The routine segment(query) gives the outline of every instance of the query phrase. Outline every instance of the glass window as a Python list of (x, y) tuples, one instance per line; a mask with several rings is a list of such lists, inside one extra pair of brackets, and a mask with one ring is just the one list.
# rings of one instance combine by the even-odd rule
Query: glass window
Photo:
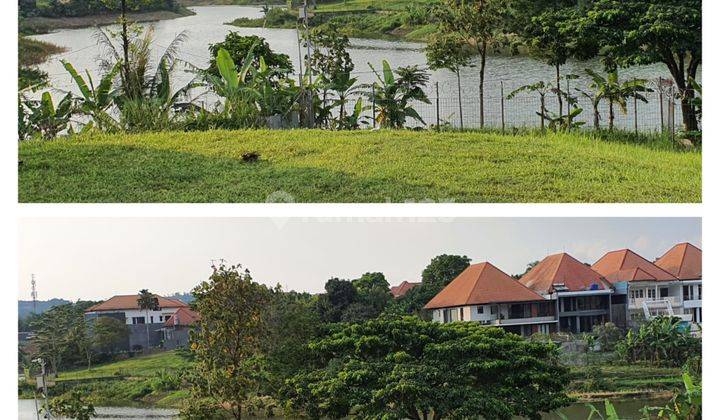
[(477, 313), (479, 314), (483, 314), (484, 312), (484, 306), (480, 305), (478, 306), (477, 307)]
[(700, 285), (698, 285), (698, 298), (699, 300), (702, 299), (702, 286)]
[(665, 287), (661, 288), (660, 289), (660, 297), (668, 297), (669, 295), (669, 288)]
[(497, 314), (498, 310), (498, 307), (496, 305), (492, 305), (494, 306), (491, 306), (491, 314)]
[(143, 317), (133, 317), (132, 319), (132, 323), (135, 324), (145, 324), (145, 318)]
[(656, 289), (652, 288), (651, 289), (647, 289), (647, 295), (649, 299), (655, 299), (656, 297)]

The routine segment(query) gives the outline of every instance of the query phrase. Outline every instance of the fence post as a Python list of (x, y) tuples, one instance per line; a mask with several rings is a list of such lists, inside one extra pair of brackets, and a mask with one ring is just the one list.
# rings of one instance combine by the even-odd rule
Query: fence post
[[(570, 108), (571, 107), (570, 100), (570, 86), (569, 79), (566, 78), (566, 88), (567, 96), (566, 100), (567, 104), (567, 131), (571, 131), (571, 122), (572, 124), (570, 113), (571, 113)], [(558, 95), (560, 95), (560, 92), (558, 92)]]
[(464, 130), (463, 117), (462, 102), (461, 93), (461, 86), (460, 71), (458, 70), (456, 74), (457, 75), (458, 97), (459, 105), (460, 127), (461, 131), (463, 131)]
[(668, 93), (667, 104), (667, 129), (672, 132), (673, 124), (672, 123), (672, 105), (674, 104), (673, 91), (673, 86), (671, 86)]
[(480, 129), (484, 128), (484, 93), (483, 84), (479, 84), (479, 92), (480, 108), (479, 106), (480, 114)]
[(540, 114), (541, 122), (541, 132), (544, 133), (545, 131), (545, 95), (541, 94), (540, 98), (541, 100), (541, 110)]
[(373, 83), (372, 90), (372, 120), (373, 128), (376, 128), (376, 108), (375, 91), (375, 87)]
[(660, 131), (663, 132), (664, 130), (664, 122), (663, 101), (662, 82), (662, 78), (658, 77), (658, 89), (660, 112)]
[(436, 128), (439, 132), (440, 128), (440, 108), (439, 99), (440, 95), (439, 90), (439, 84), (436, 80), (435, 84), (436, 94)]
[(505, 132), (505, 116), (504, 103), (505, 99), (504, 94), (504, 90), (503, 81), (500, 81), (500, 91), (501, 95), (500, 99), (501, 103), (501, 128), (503, 135)]
[(670, 100), (668, 112), (670, 120), (669, 123), (671, 140), (674, 141), (675, 128), (674, 113), (675, 115), (674, 86), (671, 86), (670, 91), (669, 102)]
[(634, 96), (634, 104), (633, 108), (634, 112), (634, 126), (635, 136), (637, 139), (638, 135), (638, 112), (637, 108), (638, 100), (637, 93), (635, 93)]

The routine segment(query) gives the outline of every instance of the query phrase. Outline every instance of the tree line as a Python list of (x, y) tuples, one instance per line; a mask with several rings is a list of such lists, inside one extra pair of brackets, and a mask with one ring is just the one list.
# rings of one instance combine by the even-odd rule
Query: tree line
[(45, 0), (41, 1), (35, 0), (18, 0), (19, 10), (20, 16), (25, 17), (41, 16), (46, 17), (72, 17), (119, 12), (124, 2), (128, 11), (136, 12), (162, 10), (176, 10), (180, 7), (176, 0)]

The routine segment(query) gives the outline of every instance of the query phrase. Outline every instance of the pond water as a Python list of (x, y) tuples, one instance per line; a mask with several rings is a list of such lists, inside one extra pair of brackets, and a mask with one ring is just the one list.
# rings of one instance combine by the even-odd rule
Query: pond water
[[(177, 418), (177, 411), (166, 409), (154, 409), (123, 407), (97, 407), (97, 418), (107, 418), (129, 420), (144, 419), (153, 420), (172, 419)], [(655, 406), (664, 405), (665, 401), (655, 401), (639, 400), (629, 400), (615, 401), (614, 404), (620, 418), (629, 420), (634, 419), (641, 419), (640, 410), (646, 405)], [(36, 420), (34, 400), (18, 400), (19, 413), (18, 420)], [(586, 404), (576, 404), (560, 411), (570, 419), (586, 419), (590, 411)], [(549, 420), (556, 420), (561, 418), (554, 414), (545, 414), (542, 419)], [(599, 408), (603, 407), (603, 402), (594, 404)]]
[[(206, 66), (210, 57), (207, 44), (222, 41), (228, 31), (235, 31), (245, 35), (257, 35), (265, 38), (273, 50), (287, 54), (292, 60), (296, 71), (299, 71), (298, 38), (295, 29), (240, 28), (224, 24), (240, 17), (261, 17), (262, 13), (260, 7), (238, 6), (204, 6), (192, 8), (196, 15), (145, 24), (155, 26), (154, 54), (157, 59), (177, 35), (185, 30), (189, 39), (180, 47), (180, 57), (185, 61), (199, 67)], [(493, 56), (488, 58), (486, 71), (485, 108), (485, 124), (499, 127), (503, 118), (502, 105), (506, 126), (539, 125), (540, 118), (534, 113), (540, 109), (538, 95), (523, 94), (501, 105), (501, 81), (504, 95), (521, 86), (541, 80), (549, 82), (554, 80), (554, 68), (527, 56)], [(444, 70), (432, 72), (427, 93), (434, 103), (418, 105), (418, 110), (428, 123), (435, 123), (438, 104), (440, 119), (459, 125), (458, 90), (462, 94), (464, 127), (479, 126), (479, 77), (477, 68), (470, 67), (462, 70), (460, 90), (454, 74)], [(96, 41), (94, 28), (62, 30), (33, 37), (67, 48), (65, 53), (53, 57), (40, 67), (50, 75), (52, 86), (62, 91), (76, 91), (74, 84), (60, 62), (62, 58), (72, 63), (78, 71), (88, 70), (97, 78), (98, 69), (97, 58), (101, 51)], [(374, 77), (368, 63), (380, 69), (382, 60), (386, 58), (393, 67), (404, 65), (427, 66), (422, 43), (361, 39), (351, 39), (350, 53), (355, 65), (355, 75), (360, 83), (372, 81)], [(649, 94), (649, 104), (638, 103), (638, 125), (640, 130), (655, 130), (660, 126), (660, 107), (658, 94)], [(563, 74), (578, 74), (580, 78), (571, 82), (571, 92), (578, 88), (586, 89), (589, 80), (583, 71), (586, 67), (602, 72), (602, 67), (598, 59), (586, 62), (572, 61), (562, 68)], [(663, 64), (621, 69), (621, 79), (640, 78), (656, 80), (660, 77), (669, 78), (669, 73)], [(634, 125), (634, 111), (631, 103), (626, 116), (617, 110), (616, 126), (631, 129)], [(192, 77), (181, 70), (175, 75), (176, 87), (181, 86)], [(591, 121), (591, 107), (581, 99), (581, 105), (585, 110), (582, 120)], [(547, 98), (547, 107), (552, 113), (559, 109), (555, 98)], [(681, 119), (679, 109), (674, 114), (678, 126)], [(666, 99), (663, 104), (666, 121), (668, 113)], [(603, 106), (603, 124), (607, 123)], [(435, 81), (438, 85), (439, 96), (435, 88)]]

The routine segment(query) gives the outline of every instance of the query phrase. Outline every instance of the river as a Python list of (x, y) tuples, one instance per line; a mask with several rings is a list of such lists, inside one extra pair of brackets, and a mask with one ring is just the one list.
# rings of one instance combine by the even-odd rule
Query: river
[[(180, 59), (199, 67), (205, 67), (209, 59), (208, 44), (222, 41), (228, 31), (264, 37), (274, 51), (286, 54), (292, 59), (296, 72), (299, 68), (297, 32), (291, 29), (240, 28), (224, 24), (240, 17), (260, 17), (262, 13), (260, 7), (242, 6), (200, 6), (191, 8), (197, 14), (181, 18), (150, 23), (155, 29), (155, 41), (153, 53), (157, 59), (178, 33), (186, 31), (188, 38), (180, 49)], [(527, 56), (490, 56), (487, 61), (485, 99), (485, 121), (487, 125), (500, 126), (503, 116), (501, 100), (501, 81), (504, 95), (521, 86), (542, 80), (549, 82), (554, 81), (554, 68)], [(70, 77), (61, 65), (60, 58), (69, 61), (80, 71), (89, 70), (97, 81), (98, 73), (97, 58), (101, 51), (96, 41), (94, 28), (62, 30), (32, 37), (67, 48), (65, 53), (53, 57), (39, 67), (50, 75), (51, 86), (62, 91), (77, 91)], [(363, 39), (351, 39), (350, 54), (355, 64), (355, 75), (360, 83), (375, 80), (368, 63), (379, 69), (384, 58), (394, 67), (404, 65), (427, 66), (422, 43)], [(459, 122), (458, 89), (455, 75), (445, 70), (431, 72), (431, 83), (427, 90), (434, 104), (417, 106), (420, 113), (428, 123), (436, 123), (435, 82), (438, 82), (440, 118), (457, 126)], [(540, 118), (534, 113), (540, 109), (538, 95), (524, 94), (504, 103), (504, 119), (507, 126), (538, 126)], [(479, 126), (479, 77), (477, 68), (469, 67), (461, 72), (464, 127), (475, 127)], [(658, 94), (651, 93), (648, 104), (638, 103), (638, 126), (640, 130), (657, 130), (660, 125), (660, 107)], [(576, 95), (575, 88), (587, 89), (589, 79), (584, 72), (585, 68), (603, 71), (599, 59), (586, 62), (572, 61), (562, 68), (563, 74), (578, 74), (580, 78), (572, 81), (571, 90)], [(669, 73), (663, 64), (655, 64), (621, 70), (621, 79), (642, 78), (655, 80), (659, 77), (669, 78)], [(627, 116), (617, 110), (616, 126), (630, 129), (634, 127), (633, 103), (629, 103)], [(190, 80), (191, 75), (181, 70), (175, 76), (176, 88)], [(589, 124), (592, 118), (589, 105), (580, 97), (582, 107), (586, 110), (581, 118)], [(555, 99), (547, 98), (547, 109), (556, 113), (558, 106)], [(675, 115), (676, 126), (680, 124), (681, 118), (678, 105)], [(667, 122), (667, 104), (664, 100), (664, 116)], [(606, 124), (605, 110), (603, 106), (602, 124)]]
[[(97, 418), (107, 418), (127, 420), (136, 420), (140, 419), (155, 420), (164, 420), (177, 418), (177, 411), (169, 409), (157, 409), (122, 407), (96, 407)], [(663, 401), (627, 400), (615, 401), (614, 404), (620, 418), (629, 420), (634, 419), (641, 419), (640, 410), (646, 405), (664, 405)], [(586, 419), (590, 411), (584, 403), (578, 403), (560, 410), (565, 415), (570, 419)], [(18, 420), (36, 420), (35, 409), (35, 404), (33, 400), (21, 400), (18, 401), (19, 413)], [(543, 416), (543, 420), (558, 420), (561, 418), (554, 414), (547, 414)], [(594, 404), (604, 412), (603, 403)]]

